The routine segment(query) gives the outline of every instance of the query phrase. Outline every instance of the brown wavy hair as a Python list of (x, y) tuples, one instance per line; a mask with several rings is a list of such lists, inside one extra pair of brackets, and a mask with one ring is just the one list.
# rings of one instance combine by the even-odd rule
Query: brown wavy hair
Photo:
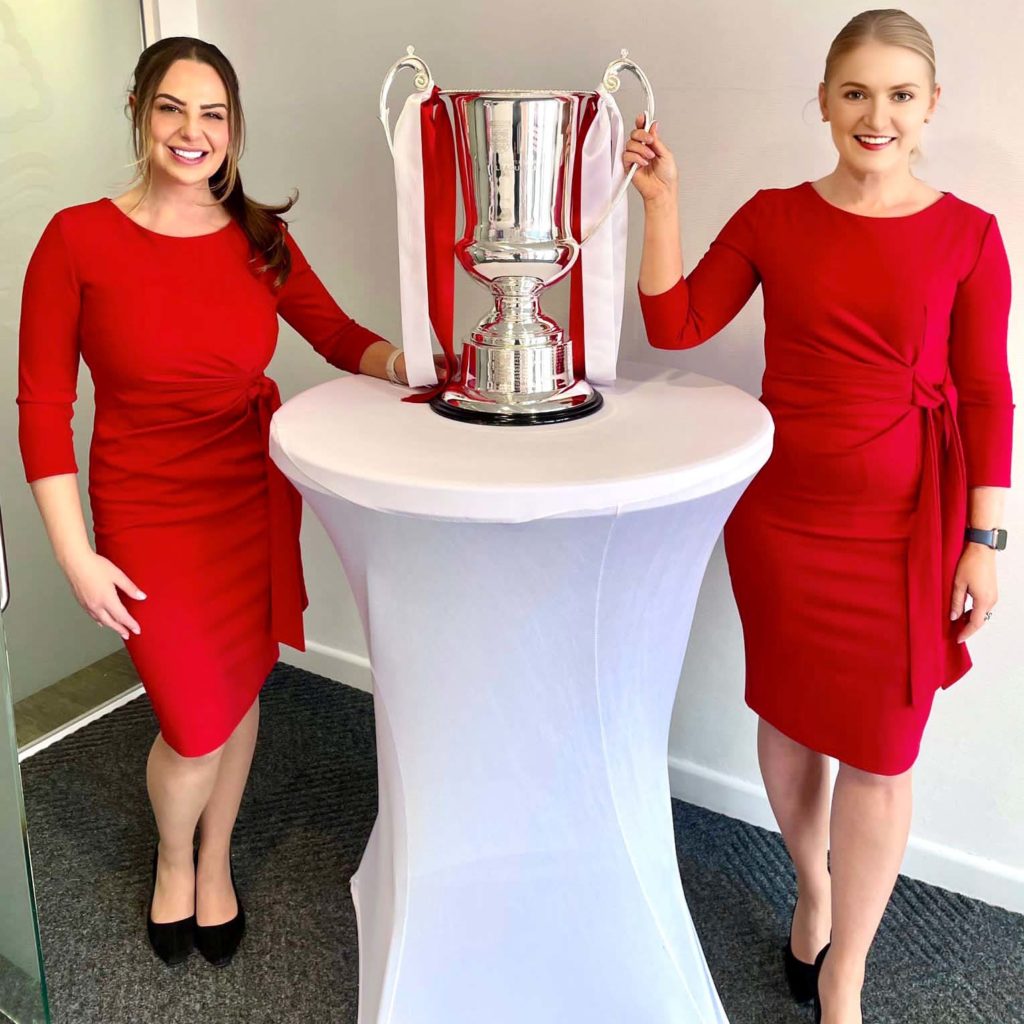
[(228, 96), (229, 143), (225, 160), (209, 180), (209, 186), (217, 202), (223, 205), (247, 236), (257, 270), (262, 273), (273, 272), (275, 287), (279, 287), (286, 281), (291, 269), (291, 257), (284, 237), (285, 224), (281, 216), (291, 209), (298, 197), (297, 192), (282, 204), (267, 204), (256, 201), (244, 193), (238, 165), (244, 148), (245, 125), (237, 76), (230, 62), (216, 46), (193, 37), (169, 37), (153, 43), (142, 52), (135, 68), (130, 93), (135, 99), (134, 105), (129, 104), (137, 182), (141, 181), (148, 191), (151, 181), (151, 151), (150, 118), (159, 86), (171, 66), (178, 60), (190, 60), (210, 65), (221, 78)]

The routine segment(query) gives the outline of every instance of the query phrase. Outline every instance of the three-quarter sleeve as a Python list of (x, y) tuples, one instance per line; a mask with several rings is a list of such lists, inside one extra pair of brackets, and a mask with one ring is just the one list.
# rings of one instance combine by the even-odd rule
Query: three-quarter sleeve
[(26, 477), (29, 482), (50, 476), (77, 472), (71, 422), (76, 398), (79, 363), (79, 336), (80, 288), (72, 257), (62, 233), (58, 216), (52, 219), (44, 231), (29, 262), (24, 283), (19, 336), (19, 441)]
[(277, 293), (277, 309), (281, 317), (301, 335), (332, 365), (347, 372), (358, 373), (361, 357), (369, 346), (383, 339), (351, 318), (339, 307), (311, 267), (289, 232), (284, 235), (291, 254), (291, 270), (287, 280)]
[(997, 222), (990, 217), (975, 264), (957, 288), (952, 311), (949, 356), (951, 376), (958, 393), (957, 417), (965, 455), (968, 486), (1009, 486), (1012, 442), (1013, 403), (1007, 356), (1008, 319), (1011, 294), (1010, 270)]
[(694, 347), (711, 338), (730, 322), (744, 306), (761, 281), (756, 262), (756, 226), (758, 193), (734, 214), (689, 276), (681, 278), (670, 290), (654, 295), (638, 294), (650, 345), (662, 349), (684, 349)]

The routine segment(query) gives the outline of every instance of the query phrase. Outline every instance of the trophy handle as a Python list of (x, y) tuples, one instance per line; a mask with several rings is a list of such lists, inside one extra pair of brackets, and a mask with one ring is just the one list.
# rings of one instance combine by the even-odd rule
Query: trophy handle
[[(608, 93), (615, 94), (621, 85), (620, 74), (623, 70), (632, 72), (639, 81), (645, 93), (644, 128), (649, 129), (654, 119), (655, 101), (650, 81), (639, 65), (628, 57), (628, 50), (622, 49), (620, 58), (612, 61), (607, 67), (602, 83)], [(624, 196), (637, 169), (635, 163), (629, 170), (603, 213), (581, 240), (581, 246), (597, 231)]]
[(389, 121), (389, 109), (387, 105), (388, 94), (392, 84), (398, 72), (403, 69), (410, 69), (415, 71), (414, 85), (417, 91), (427, 91), (433, 88), (434, 82), (429, 68), (422, 58), (415, 55), (414, 47), (410, 45), (407, 49), (407, 55), (394, 63), (386, 75), (380, 92), (380, 109), (379, 118), (384, 129), (390, 152), (394, 157), (394, 150), (393, 139)]

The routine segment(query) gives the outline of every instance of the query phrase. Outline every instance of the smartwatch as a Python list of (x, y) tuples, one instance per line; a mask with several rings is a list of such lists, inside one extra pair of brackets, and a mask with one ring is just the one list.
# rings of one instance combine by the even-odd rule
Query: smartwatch
[(985, 545), (994, 550), (1002, 550), (1006, 549), (1007, 533), (1006, 529), (999, 529), (985, 530), (968, 527), (965, 531), (965, 537), (966, 541)]

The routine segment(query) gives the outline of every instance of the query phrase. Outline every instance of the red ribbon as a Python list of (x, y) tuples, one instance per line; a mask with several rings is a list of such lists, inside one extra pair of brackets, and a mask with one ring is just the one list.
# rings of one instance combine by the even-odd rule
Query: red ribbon
[[(454, 255), (456, 214), (455, 151), (451, 120), (439, 88), (435, 86), (431, 97), (421, 104), (420, 113), (424, 199), (426, 264), (429, 316), (445, 357), (445, 366), (449, 377), (454, 375), (457, 364), (453, 346), (454, 294)], [(402, 400), (420, 404), (438, 395), (445, 385), (440, 383), (424, 391), (418, 391)]]

